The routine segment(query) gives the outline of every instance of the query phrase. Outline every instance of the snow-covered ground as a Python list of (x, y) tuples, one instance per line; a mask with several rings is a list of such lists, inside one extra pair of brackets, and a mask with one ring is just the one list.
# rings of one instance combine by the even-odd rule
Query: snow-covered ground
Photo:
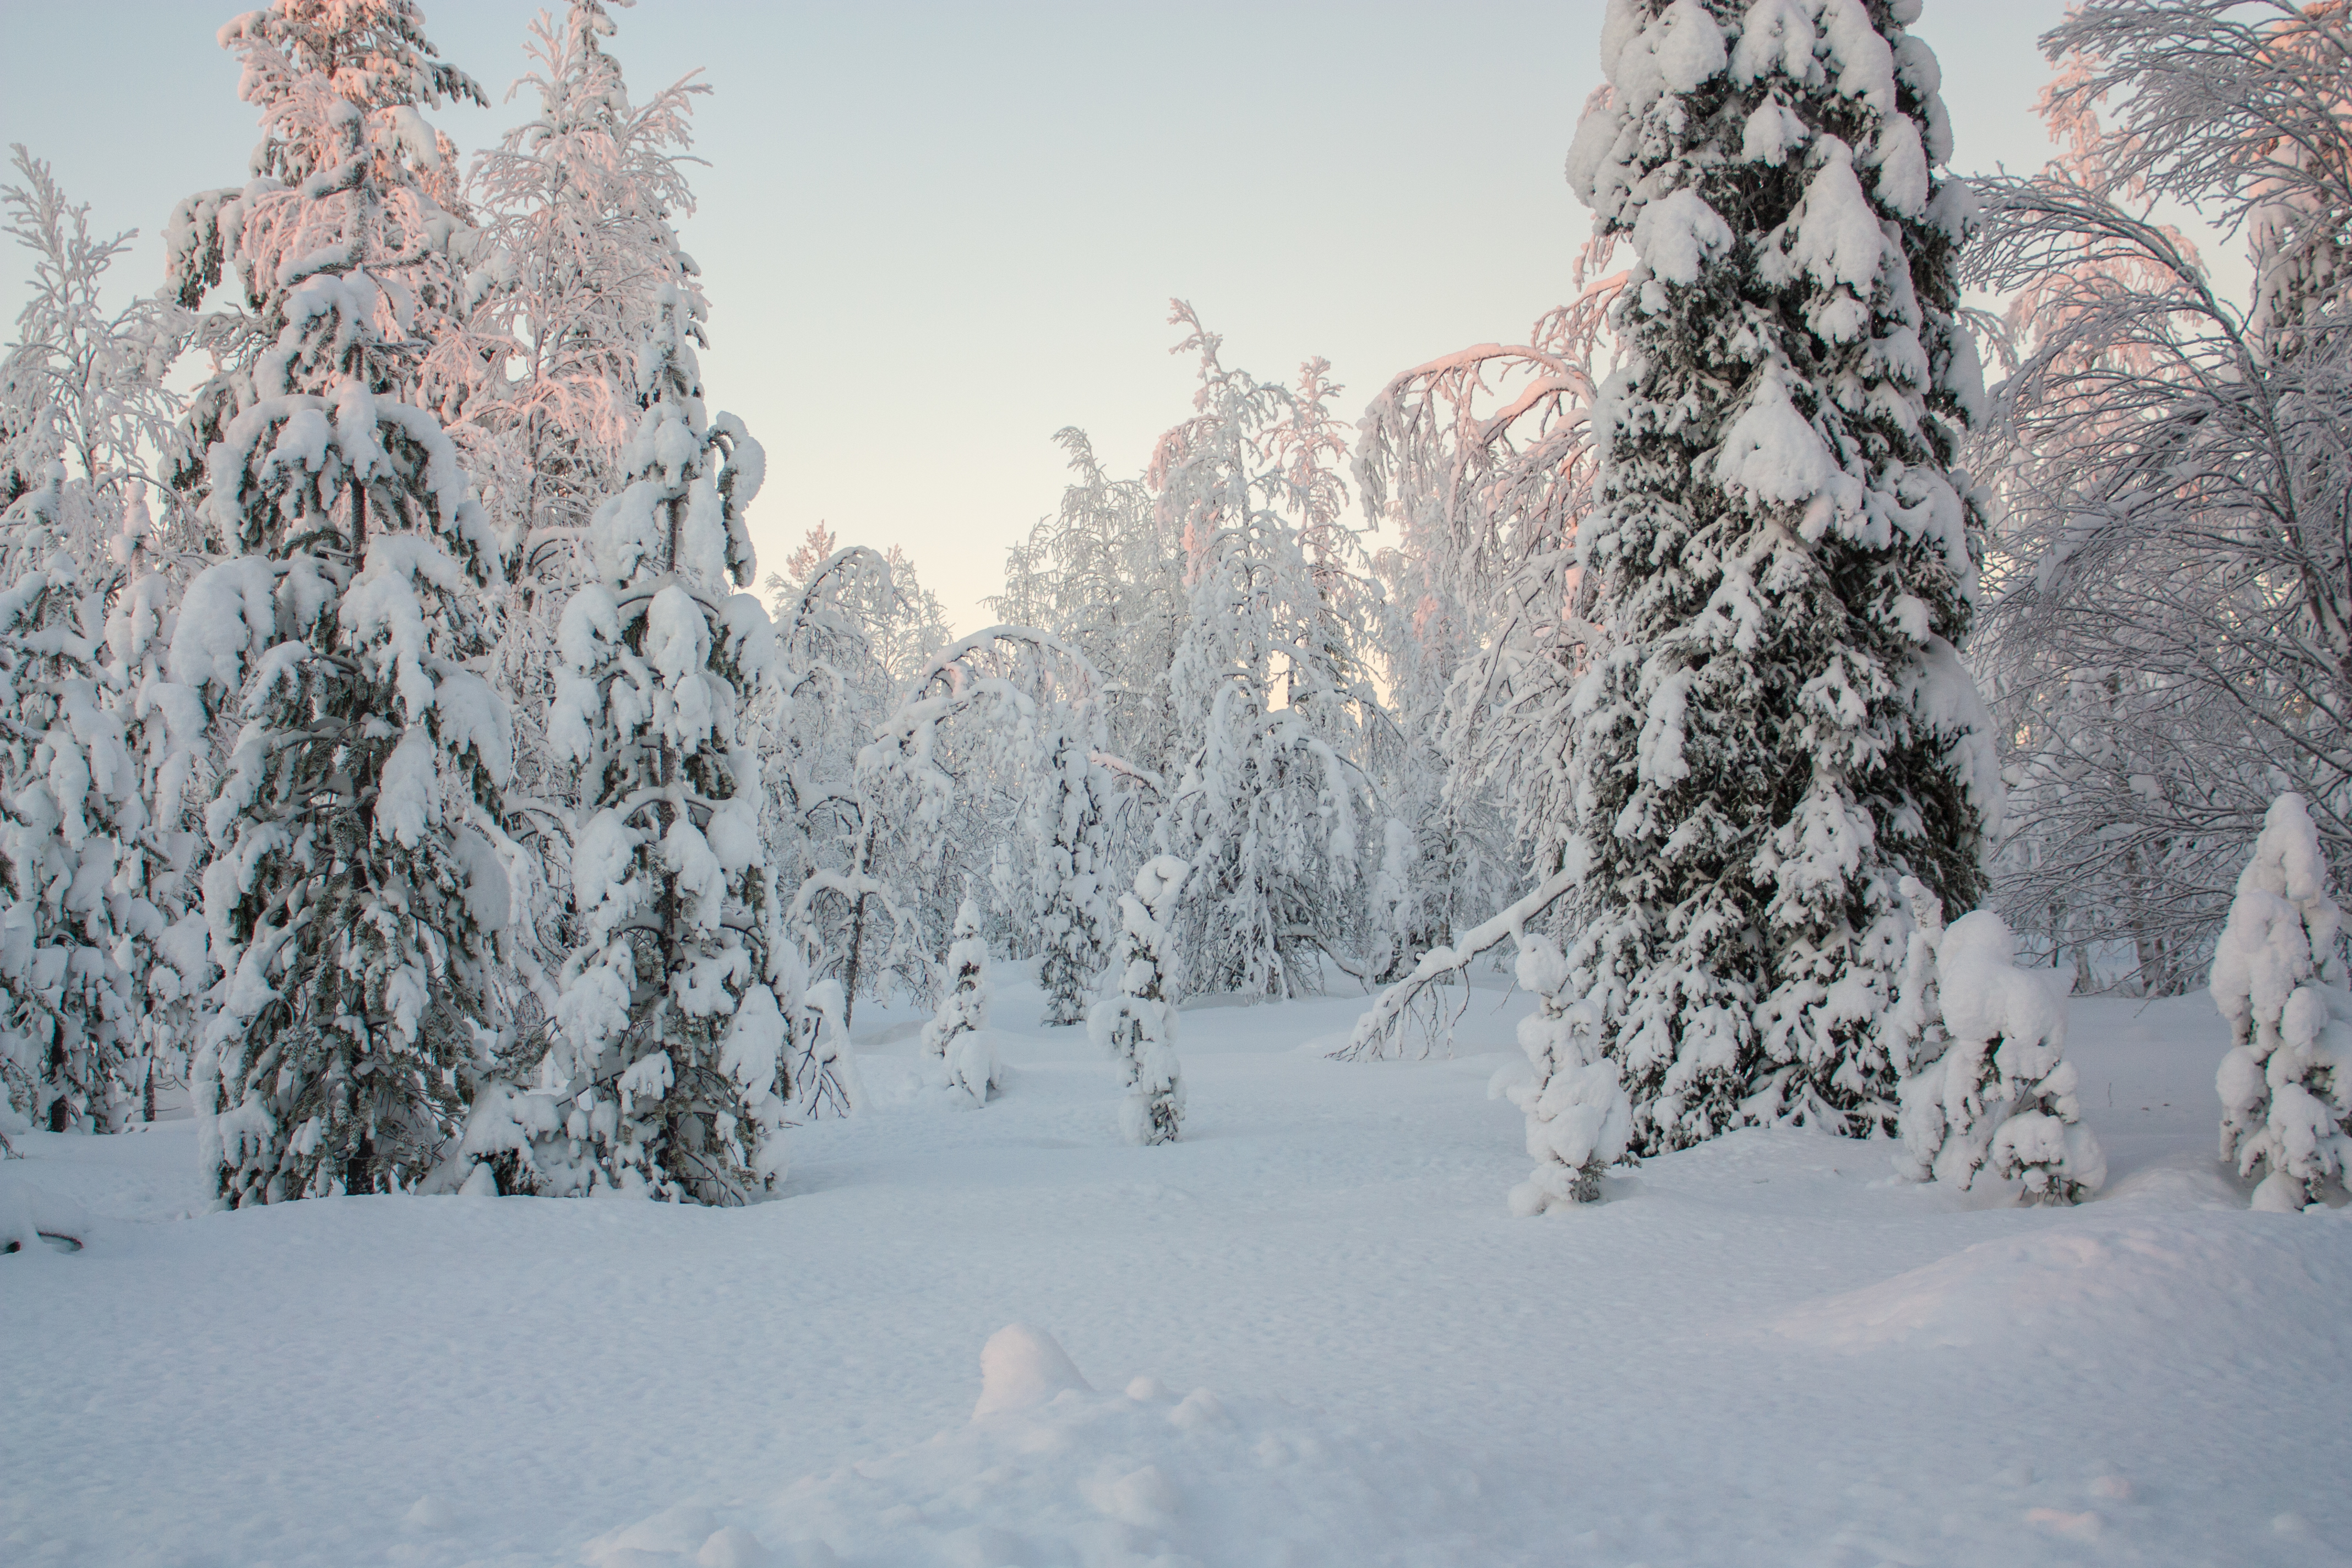
[[(2113, 1173), (2103, 1198), (2079, 1210), (2027, 1210), (1891, 1182), (1888, 1146), (1750, 1131), (1614, 1176), (1595, 1210), (1515, 1221), (1503, 1195), (1525, 1173), (1519, 1114), (1486, 1092), (1523, 1002), (1483, 992), (1451, 1060), (1355, 1066), (1328, 1062), (1362, 999), (1183, 1013), (1190, 1108), (1181, 1143), (1131, 1149), (1116, 1132), (1117, 1082), (1077, 1030), (1034, 1030), (1035, 991), (1005, 983), (994, 1009), (1009, 1087), (982, 1111), (944, 1110), (916, 1089), (912, 1021), (861, 1018), (872, 1113), (797, 1131), (787, 1195), (747, 1211), (462, 1196), (322, 1200), (233, 1215), (201, 1215), (188, 1122), (110, 1140), (31, 1135), (0, 1172), (0, 1218), (79, 1232), (85, 1250), (0, 1258), (0, 1561), (14, 1564), (850, 1564), (1059, 1565), (2220, 1563), (2352, 1563), (2352, 1224), (2342, 1211), (2256, 1215), (2215, 1163), (2214, 1069), (2227, 1037), (2208, 1003), (2077, 1002), (2070, 1052)], [(975, 1419), (984, 1342), (1019, 1322), (991, 1352), (991, 1413)]]

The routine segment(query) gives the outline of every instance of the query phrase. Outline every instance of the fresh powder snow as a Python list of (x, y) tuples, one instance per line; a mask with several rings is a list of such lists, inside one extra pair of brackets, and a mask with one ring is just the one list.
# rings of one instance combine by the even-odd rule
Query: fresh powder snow
[[(1450, 1060), (1335, 1063), (1362, 998), (1184, 1010), (1188, 1110), (1181, 1142), (1134, 1148), (1118, 1131), (1121, 1074), (1075, 1031), (1045, 1026), (1030, 966), (995, 965), (1004, 1089), (980, 1111), (949, 1110), (929, 1090), (915, 1011), (858, 1013), (868, 1113), (800, 1127), (782, 1198), (740, 1210), (542, 1198), (358, 1196), (209, 1215), (185, 1119), (106, 1139), (11, 1131), (26, 1158), (0, 1163), (0, 1225), (79, 1237), (0, 1258), (0, 1301), (17, 1344), (0, 1447), (0, 1557), (12, 1563), (538, 1564), (1412, 1564), (2329, 1563), (2352, 1551), (2352, 1516), (2333, 1462), (2352, 1387), (2352, 1230), (2340, 1209), (2264, 1215), (2212, 1158), (2212, 1074), (2229, 1029), (2205, 999), (2074, 1001), (2066, 1050), (2110, 1171), (2098, 1200), (2076, 1208), (2019, 1207), (2015, 1184), (1910, 1185), (1894, 1176), (1895, 1142), (1752, 1129), (1601, 1176), (1600, 1202), (1515, 1220), (1497, 1195), (1524, 1173), (1517, 1110), (1486, 1095), (1532, 1005), (1484, 972)], [(1963, 1395), (1994, 1365), (2021, 1369), (1994, 1398)]]

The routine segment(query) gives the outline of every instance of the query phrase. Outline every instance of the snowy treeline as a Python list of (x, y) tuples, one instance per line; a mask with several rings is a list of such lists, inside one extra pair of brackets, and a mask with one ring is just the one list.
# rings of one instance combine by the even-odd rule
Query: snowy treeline
[[(2342, 1108), (2298, 1066), (2333, 1026), (2263, 1014), (2242, 864), (2318, 866), (2352, 849), (2352, 572), (2341, 238), (2352, 221), (2352, 23), (2342, 5), (2089, 0), (2047, 37), (2058, 161), (2034, 177), (1962, 180), (1918, 0), (1612, 0), (1567, 174), (1595, 221), (1569, 301), (1516, 343), (1481, 342), (1401, 372), (1353, 414), (1325, 361), (1262, 378), (1180, 300), (1170, 320), (1196, 395), (1131, 473), (1068, 428), (1064, 496), (1011, 552), (994, 626), (959, 638), (904, 552), (815, 531), (763, 579), (750, 542), (763, 448), (700, 384), (713, 310), (676, 226), (691, 210), (692, 79), (635, 101), (612, 48), (628, 0), (576, 0), (533, 32), (530, 119), (469, 162), (424, 116), (482, 89), (434, 52), (412, 0), (279, 0), (223, 29), (265, 132), (249, 180), (180, 204), (163, 290), (113, 313), (99, 299), (118, 254), (22, 149), (5, 201), (37, 281), (0, 378), (0, 675), (15, 698), (0, 744), (0, 1066), (14, 1110), (54, 1129), (106, 1129), (192, 1096), (222, 1202), (446, 1185), (736, 1202), (774, 1190), (791, 1122), (861, 1103), (849, 1032), (862, 1002), (921, 1006), (933, 1079), (975, 1107), (1002, 1081), (984, 1029), (990, 963), (1035, 963), (1051, 1025), (1084, 1024), (1124, 1066), (1137, 1142), (1180, 1133), (1176, 1010), (1186, 996), (1382, 989), (1349, 1051), (1378, 1055), (1441, 1036), (1474, 965), (1503, 966), (1540, 997), (1509, 1092), (1528, 1116), (1524, 1212), (1591, 1199), (1607, 1165), (1757, 1124), (1901, 1137), (1909, 1173), (1968, 1187), (1986, 1170), (2065, 1202), (2101, 1181), (2062, 1052), (2070, 991), (2245, 989), (2228, 1153), (2308, 1184), (2332, 1174)], [(2252, 249), (2255, 297), (2225, 300), (2153, 203), (2195, 202)], [(2324, 873), (2245, 873), (2300, 910), (2313, 995), (2343, 962)], [(165, 378), (194, 354), (211, 374), (185, 398)], [(2292, 853), (2271, 801), (2300, 801)]]

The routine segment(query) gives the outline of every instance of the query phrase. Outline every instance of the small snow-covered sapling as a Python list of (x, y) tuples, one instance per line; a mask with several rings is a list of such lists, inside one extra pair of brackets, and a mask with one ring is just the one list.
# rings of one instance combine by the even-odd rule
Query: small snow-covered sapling
[(2105, 1179), (2105, 1156), (2095, 1136), (2080, 1122), (2076, 1069), (2063, 1059), (2069, 980), (2054, 970), (2023, 968), (2014, 963), (2014, 936), (1995, 912), (1979, 909), (1936, 933), (1930, 903), (1909, 883), (1906, 889), (1928, 914), (1920, 933), (1935, 949), (1935, 994), (1912, 1075), (1903, 1086), (1897, 1170), (1913, 1180), (1935, 1180), (1968, 1191), (1983, 1171), (2021, 1182), (2023, 1202), (2039, 1205), (2074, 1204), (2095, 1193)]
[(1114, 992), (1089, 1009), (1089, 1036), (1121, 1064), (1127, 1094), (1120, 1111), (1121, 1131), (1129, 1142), (1146, 1145), (1175, 1141), (1180, 1133), (1185, 1097), (1176, 1049), (1176, 1009), (1169, 995), (1166, 952), (1167, 922), (1189, 868), (1172, 856), (1156, 856), (1139, 868), (1132, 892), (1121, 898), (1122, 930), (1115, 951)]
[(980, 911), (969, 890), (956, 911), (953, 941), (946, 955), (950, 982), (932, 1020), (925, 1026), (921, 1036), (926, 1078), (936, 1086), (952, 1091), (966, 1108), (979, 1108), (1001, 1083), (1001, 1068), (985, 1033), (989, 988), (986, 977), (986, 946), (980, 933)]
[(1625, 1157), (1632, 1133), (1632, 1111), (1618, 1066), (1594, 1048), (1595, 1009), (1589, 1002), (1569, 999), (1571, 972), (1559, 946), (1545, 937), (1522, 937), (1517, 964), (1518, 983), (1538, 995), (1538, 1011), (1520, 1022), (1517, 1037), (1533, 1073), (1505, 1091), (1527, 1117), (1527, 1152), (1538, 1162), (1533, 1173), (1508, 1194), (1512, 1213), (1525, 1216), (1599, 1199), (1601, 1173)]
[(2222, 1110), (2220, 1152), (2246, 1176), (2265, 1171), (2252, 1199), (2256, 1209), (2298, 1211), (2317, 1197), (2323, 1183), (2342, 1179), (2352, 1142), (2352, 1001), (2340, 947), (2342, 912), (2327, 893), (2328, 869), (2306, 804), (2301, 795), (2288, 793), (2273, 803), (2242, 878), (2213, 962), (2210, 994), (2231, 1026), (2233, 1042), (2216, 1076)]

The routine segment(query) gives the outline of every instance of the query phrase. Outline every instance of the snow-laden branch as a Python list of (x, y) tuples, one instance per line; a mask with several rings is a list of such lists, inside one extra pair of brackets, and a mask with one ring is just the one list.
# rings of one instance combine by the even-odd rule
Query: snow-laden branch
[(1400, 1047), (1404, 1027), (1426, 1004), (1426, 1039), (1434, 1040), (1442, 1023), (1447, 1029), (1461, 1012), (1457, 1007), (1451, 1018), (1444, 1018), (1429, 994), (1433, 987), (1454, 981), (1481, 955), (1523, 933), (1528, 924), (1572, 889), (1577, 879), (1571, 870), (1557, 870), (1528, 894), (1460, 937), (1454, 944), (1431, 950), (1423, 956), (1412, 973), (1387, 989), (1357, 1022), (1348, 1045), (1330, 1055), (1336, 1059), (1357, 1061), (1382, 1058)]

